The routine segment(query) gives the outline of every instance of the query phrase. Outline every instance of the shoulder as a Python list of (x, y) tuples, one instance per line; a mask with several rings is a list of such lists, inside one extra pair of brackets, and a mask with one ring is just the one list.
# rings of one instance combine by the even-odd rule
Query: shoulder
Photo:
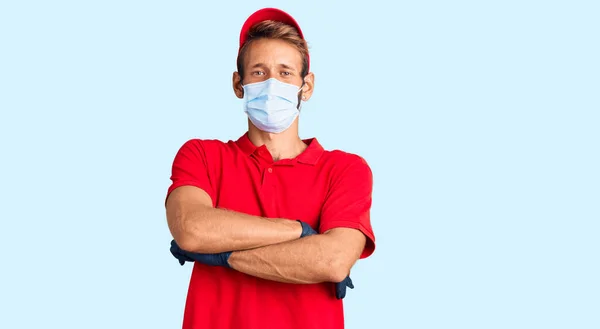
[(179, 150), (179, 153), (193, 153), (207, 155), (216, 154), (220, 153), (229, 148), (231, 148), (232, 144), (231, 141), (227, 142), (215, 139), (208, 139), (192, 138), (185, 141)]
[(357, 179), (369, 181), (372, 181), (373, 174), (370, 166), (363, 156), (353, 153), (340, 150), (332, 150), (330, 151), (324, 151), (322, 158), (323, 163), (322, 164), (324, 169), (330, 173), (330, 178), (333, 180), (343, 179), (344, 180), (351, 179), (349, 180)]
[(326, 163), (334, 166), (340, 168), (357, 167), (366, 170), (370, 171), (370, 167), (368, 163), (365, 158), (357, 154), (335, 149), (337, 150), (324, 151), (323, 156), (323, 161)]

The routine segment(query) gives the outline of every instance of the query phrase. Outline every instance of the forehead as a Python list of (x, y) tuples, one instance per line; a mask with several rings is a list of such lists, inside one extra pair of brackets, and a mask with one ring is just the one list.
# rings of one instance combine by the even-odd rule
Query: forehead
[(252, 41), (249, 45), (246, 52), (244, 61), (246, 66), (250, 65), (251, 66), (258, 64), (275, 65), (285, 64), (285, 65), (294, 67), (298, 70), (300, 70), (302, 66), (302, 57), (300, 51), (292, 44), (283, 40), (277, 39), (260, 39)]

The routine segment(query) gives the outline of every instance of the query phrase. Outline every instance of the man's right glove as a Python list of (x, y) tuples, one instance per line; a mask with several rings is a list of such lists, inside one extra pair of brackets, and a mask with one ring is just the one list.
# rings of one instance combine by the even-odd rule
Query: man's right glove
[(345, 297), (346, 293), (346, 287), (349, 287), (350, 289), (354, 289), (354, 286), (352, 281), (350, 277), (348, 275), (343, 281), (335, 284), (336, 296), (337, 299), (342, 299)]
[(304, 222), (299, 220), (296, 220), (301, 224), (302, 228), (302, 232), (300, 238), (307, 236), (318, 234), (311, 226)]
[[(345, 296), (347, 287), (354, 289), (353, 283), (350, 277), (348, 275), (344, 280), (335, 284), (335, 293), (337, 299), (343, 299)], [(302, 228), (301, 238), (307, 236), (318, 234), (311, 226), (306, 223), (302, 221), (298, 220), (301, 224)]]

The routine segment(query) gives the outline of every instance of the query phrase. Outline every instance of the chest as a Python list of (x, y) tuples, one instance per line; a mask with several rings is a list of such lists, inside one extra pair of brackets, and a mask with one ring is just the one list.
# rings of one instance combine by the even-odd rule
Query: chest
[(237, 160), (233, 165), (222, 166), (215, 178), (213, 184), (217, 195), (216, 206), (253, 215), (271, 218), (301, 219), (314, 227), (318, 225), (321, 209), (326, 197), (329, 186), (326, 173), (320, 171), (318, 167), (299, 163), (279, 165), (275, 163), (267, 164), (249, 158)]

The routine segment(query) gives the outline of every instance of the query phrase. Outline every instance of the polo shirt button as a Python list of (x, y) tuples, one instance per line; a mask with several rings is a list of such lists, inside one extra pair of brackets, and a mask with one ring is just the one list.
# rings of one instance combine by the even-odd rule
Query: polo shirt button
[(272, 168), (268, 168), (268, 172), (271, 173), (272, 173), (273, 169), (272, 171)]

